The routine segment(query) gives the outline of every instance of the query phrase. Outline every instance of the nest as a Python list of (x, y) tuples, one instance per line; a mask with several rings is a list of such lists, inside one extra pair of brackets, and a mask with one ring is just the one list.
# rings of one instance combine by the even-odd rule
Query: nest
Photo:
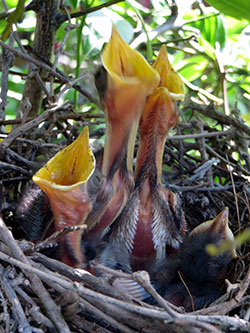
[[(136, 272), (129, 276), (121, 272), (111, 271), (111, 278), (101, 278), (87, 273), (83, 270), (73, 268), (42, 254), (38, 251), (56, 241), (58, 236), (36, 245), (21, 239), (16, 226), (15, 213), (22, 194), (30, 184), (32, 175), (55, 153), (75, 138), (83, 125), (90, 125), (90, 138), (99, 140), (105, 132), (96, 128), (96, 124), (104, 123), (104, 115), (91, 112), (80, 114), (73, 113), (72, 106), (68, 105), (45, 111), (42, 115), (18, 127), (1, 142), (1, 177), (2, 215), (0, 231), (0, 265), (1, 277), (0, 332), (7, 332), (145, 332), (249, 332), (250, 328), (248, 321), (250, 316), (248, 291), (250, 279), (249, 258), (249, 244), (243, 243), (238, 249), (238, 258), (233, 260), (227, 272), (226, 290), (224, 295), (206, 308), (189, 313), (168, 303), (152, 287), (146, 272)], [(214, 218), (225, 206), (229, 207), (230, 217), (230, 227), (235, 235), (250, 227), (249, 221), (250, 211), (250, 188), (247, 178), (250, 174), (250, 161), (248, 153), (250, 130), (243, 122), (236, 109), (230, 117), (216, 111), (213, 104), (208, 105), (198, 104), (187, 97), (182, 106), (182, 114), (190, 115), (189, 120), (183, 118), (166, 141), (163, 163), (163, 184), (181, 193), (188, 229), (191, 230), (202, 222)], [(133, 298), (112, 286), (112, 280), (121, 276), (135, 280), (145, 288), (155, 299), (158, 306), (149, 305)], [(51, 142), (60, 135), (64, 138), (59, 145)], [(71, 119), (79, 121), (72, 125)], [(39, 156), (44, 156), (41, 162)]]

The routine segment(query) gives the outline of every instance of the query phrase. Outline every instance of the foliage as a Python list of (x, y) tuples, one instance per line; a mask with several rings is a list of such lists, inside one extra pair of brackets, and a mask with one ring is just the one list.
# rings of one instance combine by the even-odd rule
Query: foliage
[(221, 12), (227, 15), (234, 17), (238, 19), (245, 19), (250, 20), (250, 4), (248, 0), (208, 0), (207, 2), (211, 5), (213, 6)]

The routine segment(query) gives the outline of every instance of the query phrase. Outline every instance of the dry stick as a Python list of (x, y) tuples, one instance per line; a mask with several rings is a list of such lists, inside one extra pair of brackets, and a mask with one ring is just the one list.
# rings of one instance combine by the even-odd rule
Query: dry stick
[(5, 150), (6, 157), (7, 156), (11, 159), (16, 161), (21, 164), (25, 165), (30, 168), (32, 169), (40, 167), (39, 166), (39, 164), (35, 162), (33, 162), (18, 154), (9, 148)]
[[(33, 291), (37, 294), (46, 310), (48, 315), (52, 321), (59, 332), (64, 333), (69, 333), (70, 331), (60, 312), (59, 308), (54, 302), (38, 277), (38, 276), (32, 274), (28, 271), (25, 272), (30, 281)], [(13, 237), (11, 233), (6, 226), (1, 217), (0, 218), (0, 235), (3, 241), (9, 246), (14, 257), (21, 261), (23, 263), (28, 266), (29, 262), (28, 258), (23, 254), (16, 241)]]
[[(101, 264), (97, 264), (93, 261), (92, 260), (91, 265), (96, 268), (96, 269), (114, 276), (120, 278), (128, 280), (133, 280), (135, 281), (145, 289), (151, 296), (155, 298), (162, 307), (168, 312), (172, 313), (173, 309), (174, 311), (181, 312), (179, 308), (172, 304), (168, 302), (158, 294), (152, 286), (150, 282), (149, 276), (147, 272), (145, 271), (138, 271), (131, 274), (126, 273), (112, 269)], [(153, 296), (152, 294), (153, 291)], [(170, 310), (168, 309), (171, 308)]]
[(36, 322), (40, 325), (42, 325), (52, 330), (54, 329), (54, 325), (53, 324), (45, 315), (41, 313), (40, 309), (31, 297), (26, 293), (19, 287), (14, 287), (15, 291), (29, 304), (32, 305), (30, 306), (28, 312)]
[(235, 168), (236, 170), (237, 168), (244, 174), (250, 176), (250, 172), (244, 168), (243, 168), (241, 164), (237, 164), (237, 165), (231, 162), (223, 157), (212, 148), (210, 146), (206, 145), (206, 148), (208, 152), (222, 161), (231, 166)]
[(2, 314), (4, 315), (5, 325), (5, 333), (9, 333), (10, 331), (10, 318), (8, 309), (7, 305), (7, 301), (1, 291), (0, 289), (0, 293), (1, 305), (3, 308), (3, 312)]
[(177, 272), (181, 281), (185, 288), (189, 296), (192, 308), (192, 311), (195, 312), (194, 302), (192, 294), (184, 280), (184, 278), (181, 272), (178, 270)]
[[(241, 226), (240, 223), (240, 216), (238, 203), (238, 199), (234, 183), (234, 180), (232, 172), (230, 168), (229, 167), (229, 171), (232, 184), (233, 188), (233, 191), (235, 202), (236, 211), (237, 215), (238, 225), (238, 229), (239, 231)], [(229, 165), (229, 160), (227, 155), (226, 156), (227, 162)]]
[(208, 331), (216, 333), (220, 333), (221, 331), (211, 325), (207, 325), (206, 323), (201, 323), (196, 321), (195, 318), (187, 318), (186, 315), (183, 315), (179, 313), (174, 309), (172, 304), (166, 301), (163, 297), (159, 295), (153, 287), (150, 282), (149, 274), (145, 271), (138, 271), (131, 274), (122, 273), (123, 277), (130, 279), (132, 278), (135, 281), (140, 285), (157, 301), (159, 305), (163, 307), (176, 324), (178, 324), (182, 326), (188, 326), (193, 325), (202, 329), (206, 329)]
[[(33, 63), (28, 64), (30, 65), (31, 72), (27, 75), (27, 79), (28, 78), (31, 76), (35, 76), (37, 81), (39, 84), (42, 90), (44, 90), (45, 93), (48, 98), (49, 93), (40, 75), (36, 70), (36, 66), (33, 65)], [(12, 25), (13, 33), (14, 37), (20, 49), (23, 53), (24, 54), (28, 55), (28, 54), (25, 49), (21, 42), (21, 41), (17, 32), (17, 28), (15, 24), (14, 28)]]
[(7, 149), (18, 136), (20, 136), (24, 134), (31, 129), (37, 126), (51, 116), (54, 112), (54, 110), (48, 110), (43, 113), (43, 114), (28, 122), (19, 127), (15, 128), (1, 143), (0, 141), (0, 155), (4, 153), (5, 149)]
[[(75, 120), (83, 120), (88, 119), (99, 118), (104, 119), (104, 114), (93, 114), (79, 113), (75, 113), (71, 112), (73, 113), (63, 115), (57, 114), (56, 117), (57, 121), (62, 120), (66, 120), (70, 119)], [(21, 123), (21, 119), (1, 120), (0, 118), (0, 125), (10, 125), (17, 124)], [(182, 139), (182, 136), (171, 136), (173, 137), (169, 137), (169, 139)], [(224, 133), (216, 132), (212, 132), (215, 134), (211, 135), (212, 136), (223, 135)], [(28, 117), (26, 121), (30, 121), (35, 119), (38, 117)], [(211, 133), (203, 133), (208, 137), (210, 136), (209, 134)], [(1, 133), (1, 137), (3, 137), (8, 136)], [(61, 107), (59, 107), (57, 111), (61, 111)], [(189, 135), (183, 137), (185, 138), (189, 138)], [(225, 130), (225, 135), (228, 134), (226, 132)], [(201, 134), (197, 134), (198, 137)]]
[(79, 230), (83, 231), (87, 229), (87, 225), (85, 224), (82, 225), (71, 226), (67, 226), (62, 229), (63, 230), (57, 231), (56, 231), (51, 235), (44, 240), (36, 244), (32, 249), (34, 252), (49, 248), (50, 247), (52, 243), (56, 242), (63, 236), (71, 232), (73, 232)]
[[(208, 160), (208, 156), (207, 154), (205, 141), (205, 137), (203, 137), (198, 139), (197, 139), (202, 160), (204, 162)], [(210, 167), (206, 172), (206, 178), (208, 182), (209, 180), (211, 187), (213, 184), (213, 178), (212, 173)], [(195, 121), (196, 125), (199, 130), (199, 132), (203, 133), (204, 129), (204, 125), (203, 122), (198, 119), (197, 118), (196, 123)]]
[[(0, 97), (1, 95), (0, 108), (0, 119), (5, 119), (5, 108), (7, 103), (8, 85), (8, 79), (9, 69), (12, 65), (13, 63), (14, 57), (12, 53), (5, 49), (3, 49), (2, 56), (1, 68), (2, 72), (1, 83), (1, 92)], [(13, 38), (12, 34), (11, 34), (9, 42), (12, 45), (14, 41)]]
[(249, 215), (250, 217), (250, 204), (249, 199), (247, 195), (247, 193), (245, 189), (243, 189), (244, 197), (245, 198), (244, 202), (248, 210)]
[(249, 127), (237, 119), (230, 116), (225, 115), (220, 112), (216, 111), (213, 104), (206, 105), (202, 105), (189, 100), (187, 104), (183, 106), (183, 110), (189, 109), (195, 110), (203, 115), (218, 121), (219, 122), (225, 125), (231, 126), (232, 125), (238, 129), (239, 130), (245, 133), (249, 136), (250, 136), (250, 127)]
[(5, 261), (13, 265), (20, 267), (22, 269), (26, 270), (30, 273), (34, 273), (38, 275), (42, 279), (44, 279), (47, 283), (51, 282), (56, 283), (60, 286), (64, 287), (66, 290), (77, 291), (81, 297), (87, 297), (91, 299), (100, 299), (98, 300), (109, 302), (122, 308), (126, 309), (130, 311), (135, 311), (140, 314), (149, 315), (150, 317), (154, 317), (155, 313), (159, 314), (159, 319), (170, 320), (170, 318), (168, 314), (164, 312), (151, 309), (144, 309), (138, 306), (120, 301), (93, 291), (82, 286), (81, 284), (60, 278), (57, 274), (53, 273), (48, 274), (34, 267), (13, 258), (5, 254), (0, 252), (0, 259)]
[[(0, 253), (0, 259), (10, 263), (30, 272), (37, 274), (40, 278), (45, 280), (47, 283), (52, 282), (57, 284), (67, 290), (75, 291), (82, 297), (86, 298), (90, 302), (92, 300), (96, 300), (101, 301), (104, 305), (105, 303), (114, 305), (130, 312), (135, 312), (139, 314), (147, 317), (165, 321), (167, 323), (174, 322), (176, 318), (171, 318), (168, 313), (164, 311), (156, 310), (152, 308), (143, 308), (139, 306), (133, 304), (129, 304), (95, 292), (87, 288), (76, 282), (68, 281), (59, 277), (57, 274), (53, 273), (48, 274), (38, 269), (8, 256), (3, 253)], [(233, 327), (241, 330), (245, 330), (250, 329), (250, 323), (247, 322), (241, 319), (227, 316), (204, 316), (193, 314), (181, 314), (176, 312), (175, 315), (178, 320), (188, 322), (196, 325), (197, 326), (201, 323), (208, 323), (221, 326), (228, 328)], [(216, 332), (215, 330), (212, 332)]]
[(223, 100), (223, 106), (225, 115), (229, 116), (230, 112), (229, 108), (227, 92), (226, 81), (226, 72), (222, 63), (222, 59), (220, 53), (220, 46), (218, 42), (216, 42), (215, 45), (215, 49), (214, 53), (216, 62), (219, 70), (221, 84), (222, 88)]
[[(125, 273), (124, 272), (112, 269), (101, 264), (97, 264), (93, 261), (92, 260), (91, 265), (96, 268), (96, 269), (119, 278), (130, 280), (134, 280), (135, 281), (140, 285), (147, 291), (146, 288), (150, 289), (149, 290), (148, 293), (157, 300), (160, 305), (164, 308), (168, 308), (166, 309), (167, 313), (170, 306), (171, 310), (174, 310), (178, 312), (184, 312), (179, 310), (181, 309), (168, 302), (164, 299), (157, 293), (155, 295), (155, 290), (152, 286), (149, 279), (148, 273), (145, 271), (138, 271), (131, 274)], [(147, 282), (145, 280), (146, 278)], [(153, 296), (152, 294), (153, 291)]]
[(104, 278), (97, 277), (81, 269), (75, 269), (63, 263), (53, 259), (47, 257), (39, 253), (35, 253), (31, 258), (35, 261), (41, 263), (46, 267), (63, 275), (66, 276), (75, 281), (82, 282), (86, 283), (89, 286), (94, 290), (112, 297), (129, 302), (131, 302), (131, 297), (128, 296), (120, 292), (115, 288), (111, 286)]
[[(28, 171), (24, 169), (23, 168), (9, 163), (3, 162), (0, 161), (0, 167), (3, 171), (4, 169), (14, 171), (20, 173), (24, 175), (31, 176), (31, 173)], [(0, 144), (0, 150), (1, 148), (1, 142)]]
[[(70, 83), (70, 80), (64, 75), (63, 75), (57, 71), (53, 70), (53, 68), (44, 63), (33, 58), (26, 54), (22, 53), (16, 49), (10, 47), (6, 44), (4, 42), (0, 41), (0, 45), (10, 51), (14, 54), (22, 59), (23, 59), (34, 64), (38, 67), (43, 69), (59, 79), (62, 83)], [(85, 91), (78, 85), (72, 85), (74, 89), (78, 90), (81, 93), (90, 101), (96, 104), (97, 105), (99, 104), (97, 100), (92, 97), (89, 93)]]
[[(104, 312), (109, 315), (110, 314), (120, 322), (126, 324), (134, 329), (138, 332), (144, 331), (143, 329), (146, 327), (157, 332), (162, 331), (164, 327), (164, 332), (169, 332), (169, 330), (166, 330), (170, 325), (171, 329), (170, 333), (173, 333), (174, 326), (167, 322), (165, 323), (162, 319), (158, 319), (157, 316), (153, 317), (146, 316), (142, 313), (138, 311), (129, 310), (125, 302), (122, 307), (117, 305), (110, 302), (105, 302), (102, 300), (97, 298), (93, 300), (89, 299), (88, 301), (92, 303), (96, 307)], [(144, 310), (141, 306), (136, 308)], [(126, 305), (126, 307), (123, 306)]]
[[(8, 80), (9, 70), (13, 63), (14, 57), (10, 52), (4, 49), (2, 51), (2, 59), (1, 68), (2, 72), (1, 83), (1, 90), (0, 115), (0, 119), (5, 119), (5, 108), (7, 103), (8, 85)], [(10, 33), (9, 42), (10, 46), (13, 46), (14, 38), (13, 40), (13, 35), (14, 34)], [(2, 3), (5, 10), (6, 11), (8, 11), (8, 6), (5, 0), (3, 0)]]
[(96, 307), (94, 306), (90, 303), (85, 300), (82, 300), (87, 311), (91, 312), (95, 314), (104, 320), (109, 323), (113, 326), (117, 327), (121, 332), (128, 333), (135, 333), (135, 331), (127, 327), (120, 323), (116, 320), (109, 316), (104, 313)]
[[(110, 6), (117, 3), (125, 1), (126, 0), (112, 0), (91, 8), (89, 8), (84, 11), (80, 11), (76, 13), (72, 14), (71, 13), (71, 18), (78, 17), (80, 17), (99, 10), (106, 7)], [(25, 5), (25, 11), (36, 10), (37, 5), (36, 2), (38, 1), (32, 1), (27, 5)], [(5, 12), (0, 13), (0, 19), (4, 19), (8, 17), (15, 9), (16, 8), (12, 8), (8, 10), (3, 11)], [(69, 19), (68, 18), (67, 15), (62, 15), (62, 17), (60, 19), (60, 24), (64, 22)]]
[[(73, 25), (71, 22), (71, 21), (67, 8), (64, 4), (62, 4), (62, 8), (66, 13), (69, 22), (67, 25), (65, 29), (66, 32), (64, 36), (63, 40), (60, 44), (59, 48), (56, 50), (55, 59), (52, 67), (55, 71), (58, 63), (59, 58), (63, 51), (64, 46), (69, 36), (70, 31), (76, 27), (78, 25)], [(54, 76), (51, 76), (50, 83), (50, 95), (53, 96), (54, 94), (53, 86), (54, 82)]]
[(202, 100), (202, 96), (204, 96), (208, 99), (220, 105), (224, 104), (223, 103), (223, 100), (214, 95), (210, 93), (206, 90), (199, 87), (188, 81), (188, 80), (181, 76), (182, 79), (185, 85), (192, 91), (194, 91)]
[[(64, 147), (63, 146), (59, 144), (45, 143), (38, 139), (39, 140), (31, 140), (23, 138), (16, 138), (15, 140), (18, 142), (26, 143), (37, 147), (38, 145), (40, 149), (41, 148), (55, 148), (59, 149)], [(9, 136), (6, 134), (0, 134), (0, 139), (5, 139)]]
[[(75, 18), (83, 16), (88, 14), (99, 10), (103, 8), (108, 7), (112, 5), (117, 4), (117, 3), (125, 1), (126, 0), (110, 0), (100, 5), (90, 8), (87, 9), (83, 11), (81, 11), (71, 14), (71, 18)], [(63, 21), (63, 22), (67, 20), (68, 19), (66, 15), (65, 14)]]
[[(126, 327), (111, 317), (107, 315), (87, 301), (79, 297), (79, 295), (75, 292), (69, 291), (65, 291), (65, 288), (57, 283), (58, 282), (54, 282), (50, 281), (50, 287), (54, 288), (56, 290), (65, 298), (67, 298), (68, 302), (72, 304), (77, 302), (78, 307), (79, 306), (80, 308), (83, 302), (83, 308), (86, 308), (86, 310), (91, 312), (106, 321), (110, 324), (118, 328), (121, 332), (128, 333), (133, 333), (135, 332), (131, 330)], [(32, 267), (36, 267), (37, 269), (41, 269), (50, 276), (51, 272), (51, 271), (43, 267), (42, 268), (40, 264), (36, 264)], [(61, 276), (59, 277), (66, 282), (71, 282), (69, 279)]]
[[(129, 274), (121, 272), (115, 271), (100, 264), (96, 265), (95, 265), (98, 269), (102, 270), (110, 274), (114, 274), (116, 276), (128, 279), (132, 279), (134, 280), (142, 286), (149, 294), (155, 298), (158, 303), (168, 311), (170, 311), (169, 310), (173, 305), (169, 303), (160, 296), (155, 290), (150, 283), (149, 278), (145, 276), (147, 275), (148, 276), (147, 272), (136, 272), (132, 274)], [(199, 327), (195, 321), (194, 317), (192, 318), (188, 315), (183, 315), (179, 314), (180, 316), (184, 316), (184, 318), (179, 317), (175, 319), (175, 322), (181, 324), (182, 321), (183, 325), (188, 319), (188, 323), (191, 324), (191, 323), (195, 326)], [(240, 295), (239, 300), (242, 298), (247, 289), (249, 285), (250, 277), (250, 268), (249, 271), (247, 275), (244, 280), (244, 283), (242, 280), (242, 292)], [(210, 326), (205, 328), (209, 330), (212, 332), (219, 332), (221, 331), (216, 331), (216, 328)], [(212, 319), (211, 318), (211, 323), (213, 323)], [(233, 303), (236, 303), (235, 299)], [(204, 320), (200, 319), (198, 320), (202, 321)], [(177, 312), (171, 309), (170, 309), (172, 311)], [(225, 316), (226, 320), (228, 319)], [(216, 320), (217, 322), (217, 318), (216, 316)], [(245, 325), (245, 323), (242, 324)], [(195, 312), (194, 315), (195, 317)]]
[(14, 312), (18, 322), (19, 323), (18, 328), (21, 332), (28, 333), (32, 333), (32, 330), (27, 319), (23, 309), (17, 296), (8, 279), (5, 275), (4, 273), (4, 269), (2, 265), (0, 265), (0, 269), (1, 283), (3, 287), (3, 289), (11, 305), (11, 307), (13, 311)]
[[(95, 292), (84, 287), (78, 283), (74, 283), (61, 278), (57, 275), (53, 273), (48, 274), (35, 268), (8, 256), (3, 253), (0, 253), (0, 259), (4, 260), (21, 268), (37, 274), (48, 283), (50, 282), (55, 283), (64, 288), (68, 290), (77, 291), (79, 295), (85, 298), (90, 302), (95, 300), (100, 302), (103, 304), (109, 304), (133, 313), (133, 312), (146, 317), (159, 320), (165, 320), (167, 324), (169, 322), (173, 322), (173, 320), (166, 312), (152, 308), (149, 309), (140, 307), (133, 304), (129, 304)], [(197, 321), (203, 323), (205, 322), (221, 326), (228, 328), (231, 326), (237, 328), (241, 330), (245, 330), (250, 329), (250, 324), (241, 319), (233, 318), (226, 316), (203, 316), (192, 314), (186, 314), (184, 315), (178, 314), (179, 319), (184, 321), (195, 322), (195, 326), (197, 326)]]
[[(56, 289), (61, 290), (62, 287), (68, 291), (75, 292), (86, 299), (90, 302), (100, 302), (105, 307), (109, 305), (117, 307), (120, 312), (122, 308), (127, 311), (132, 312), (136, 311), (136, 313), (142, 315), (147, 316), (161, 320), (170, 320), (169, 316), (165, 312), (151, 309), (144, 309), (138, 306), (131, 304), (126, 303), (98, 293), (86, 288), (79, 283), (73, 282), (66, 278), (62, 278), (57, 274), (50, 272), (49, 274), (25, 263), (19, 261), (0, 252), (0, 259), (17, 266), (31, 273), (31, 272), (36, 274), (48, 284), (52, 283)], [(159, 318), (157, 318), (158, 316), (159, 313)]]
[[(127, 319), (124, 321), (129, 325), (134, 326), (131, 322), (132, 315), (127, 313), (126, 311), (126, 315), (121, 313), (121, 310), (112, 305), (96, 299), (87, 301), (85, 296), (85, 300), (74, 291), (65, 291), (65, 288), (60, 286), (57, 282), (50, 281), (49, 285), (60, 293), (63, 297), (64, 301), (71, 304), (64, 306), (64, 314), (68, 317), (66, 314), (68, 308), (71, 313), (75, 313), (79, 312), (79, 308), (83, 308), (91, 312), (95, 315), (98, 316), (107, 322), (116, 327), (122, 332), (129, 333), (133, 333), (134, 331), (126, 327), (120, 323), (122, 320), (122, 316)], [(138, 330), (145, 326), (145, 322), (143, 322), (143, 325), (137, 321), (135, 325)], [(42, 267), (43, 271), (50, 275), (51, 271)], [(64, 281), (70, 281), (64, 277), (60, 276)], [(41, 268), (38, 264), (32, 267)], [(117, 298), (114, 292), (111, 296)], [(113, 311), (116, 309), (117, 316)], [(70, 315), (69, 319), (72, 319), (72, 315)], [(74, 269), (78, 271), (84, 271), (80, 270)], [(126, 318), (130, 315), (129, 319)], [(89, 273), (88, 276), (92, 276)], [(116, 319), (112, 318), (116, 316)], [(94, 277), (95, 278), (98, 280), (98, 278)]]

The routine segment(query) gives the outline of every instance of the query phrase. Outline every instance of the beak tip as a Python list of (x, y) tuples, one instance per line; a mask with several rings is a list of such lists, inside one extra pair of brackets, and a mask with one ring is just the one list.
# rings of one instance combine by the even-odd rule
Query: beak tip
[(221, 228), (223, 225), (223, 229), (225, 229), (225, 231), (228, 227), (228, 225), (229, 211), (228, 207), (226, 207), (221, 211), (223, 212), (219, 213), (214, 220), (214, 224), (218, 227), (220, 226)]

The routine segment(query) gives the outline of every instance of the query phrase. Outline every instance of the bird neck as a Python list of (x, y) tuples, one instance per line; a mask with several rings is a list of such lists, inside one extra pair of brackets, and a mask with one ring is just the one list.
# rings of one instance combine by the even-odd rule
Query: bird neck
[(147, 134), (140, 136), (140, 138), (137, 156), (136, 167), (135, 176), (136, 174), (136, 180), (141, 177), (145, 178), (150, 177), (153, 179), (156, 178), (155, 181), (157, 184), (161, 184), (162, 168), (162, 161), (164, 149), (165, 139), (166, 141), (167, 132), (165, 136), (159, 135), (155, 128), (150, 128)]
[(132, 164), (133, 162), (133, 156), (137, 130), (139, 121), (140, 113), (139, 113), (132, 118), (123, 119), (127, 117), (123, 117), (122, 122), (121, 119), (109, 119), (106, 113), (106, 133), (104, 149), (104, 153), (102, 169), (102, 173), (107, 177), (112, 177), (117, 170), (122, 168), (125, 170), (132, 172), (133, 170)]

